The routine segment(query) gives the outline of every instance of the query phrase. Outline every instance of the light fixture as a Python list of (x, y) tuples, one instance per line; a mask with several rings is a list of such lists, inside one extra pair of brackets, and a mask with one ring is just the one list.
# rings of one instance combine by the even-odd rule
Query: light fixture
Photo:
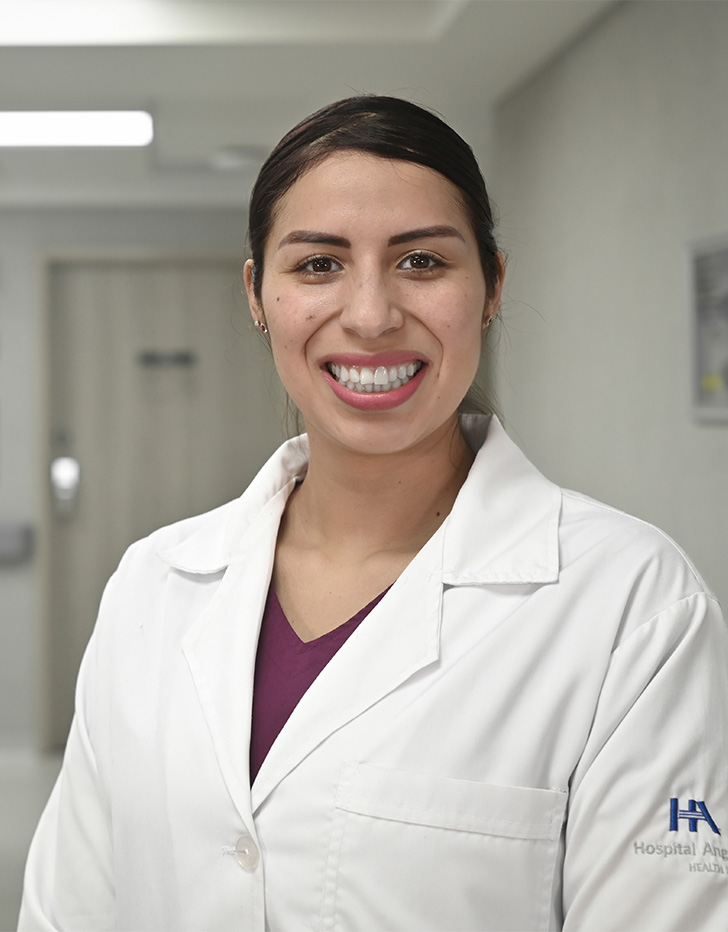
[(144, 111), (0, 111), (0, 147), (137, 147), (149, 145), (153, 138), (153, 121), (151, 115)]

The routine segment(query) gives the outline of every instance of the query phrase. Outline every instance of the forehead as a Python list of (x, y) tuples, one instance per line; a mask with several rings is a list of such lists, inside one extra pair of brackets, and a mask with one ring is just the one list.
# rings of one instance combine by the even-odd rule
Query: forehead
[(280, 199), (275, 214), (272, 236), (285, 233), (285, 228), (327, 229), (332, 224), (377, 224), (391, 232), (390, 227), (402, 225), (409, 228), (445, 223), (457, 226), (465, 236), (470, 227), (459, 189), (440, 173), (419, 164), (386, 158), (357, 151), (345, 150), (328, 156), (305, 172)]

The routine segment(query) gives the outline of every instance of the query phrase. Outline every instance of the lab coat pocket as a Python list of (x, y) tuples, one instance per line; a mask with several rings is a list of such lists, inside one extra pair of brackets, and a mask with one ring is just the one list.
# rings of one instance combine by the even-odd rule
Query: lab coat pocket
[(472, 930), (501, 932), (549, 929), (559, 843), (567, 797), (564, 791), (494, 785), (354, 763), (344, 765), (337, 796), (324, 888), (322, 928), (326, 930)]

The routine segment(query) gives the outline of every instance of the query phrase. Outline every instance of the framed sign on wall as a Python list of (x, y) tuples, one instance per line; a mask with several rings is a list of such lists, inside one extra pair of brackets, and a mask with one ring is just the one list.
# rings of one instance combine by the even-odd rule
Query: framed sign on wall
[(723, 237), (693, 244), (691, 252), (692, 266), (693, 307), (692, 314), (693, 340), (693, 372), (692, 385), (694, 414), (699, 420), (728, 421), (728, 234)]

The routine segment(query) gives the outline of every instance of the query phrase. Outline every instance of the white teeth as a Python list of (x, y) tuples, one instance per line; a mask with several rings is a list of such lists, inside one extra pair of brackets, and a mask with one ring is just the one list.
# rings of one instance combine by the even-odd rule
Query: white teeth
[(390, 391), (401, 387), (409, 381), (422, 367), (423, 363), (418, 360), (410, 363), (391, 367), (379, 366), (374, 368), (365, 366), (360, 368), (329, 363), (328, 368), (331, 374), (345, 387), (356, 392), (377, 393)]

